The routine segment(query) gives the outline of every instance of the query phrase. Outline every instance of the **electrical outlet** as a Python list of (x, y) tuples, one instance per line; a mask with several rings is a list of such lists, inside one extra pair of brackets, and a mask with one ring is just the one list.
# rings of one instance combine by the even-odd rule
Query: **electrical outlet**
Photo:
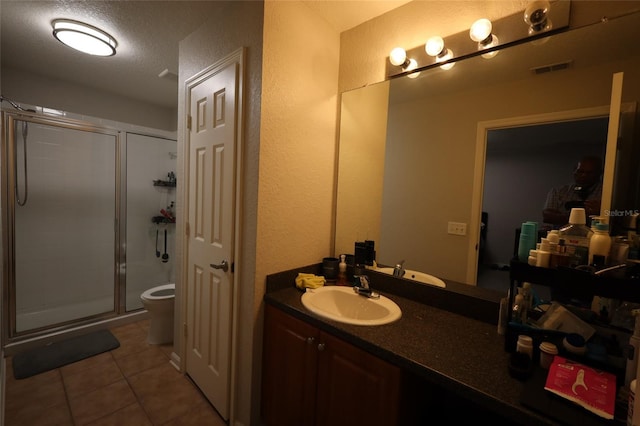
[(456, 235), (460, 235), (462, 236), (466, 235), (466, 231), (467, 225), (466, 223), (452, 222), (448, 222), (448, 234)]

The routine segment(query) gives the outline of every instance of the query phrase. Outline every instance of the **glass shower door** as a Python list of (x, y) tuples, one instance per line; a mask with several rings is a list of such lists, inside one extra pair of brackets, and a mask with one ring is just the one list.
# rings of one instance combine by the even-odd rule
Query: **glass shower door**
[(117, 174), (118, 132), (41, 122), (15, 121), (13, 141), (15, 166), (13, 203), (14, 237), (14, 277), (13, 281), (15, 329), (17, 333), (45, 328), (115, 311), (115, 292), (116, 286), (118, 183)]

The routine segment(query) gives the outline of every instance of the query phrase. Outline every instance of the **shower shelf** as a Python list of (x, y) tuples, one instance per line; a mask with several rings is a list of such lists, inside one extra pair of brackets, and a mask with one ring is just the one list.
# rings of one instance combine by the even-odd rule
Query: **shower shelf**
[(168, 181), (158, 180), (154, 180), (153, 183), (154, 186), (171, 187), (176, 187), (176, 181)]
[(175, 223), (175, 219), (172, 220), (164, 216), (155, 216), (153, 217), (152, 218), (152, 222), (156, 224), (164, 223), (165, 224), (171, 223)]

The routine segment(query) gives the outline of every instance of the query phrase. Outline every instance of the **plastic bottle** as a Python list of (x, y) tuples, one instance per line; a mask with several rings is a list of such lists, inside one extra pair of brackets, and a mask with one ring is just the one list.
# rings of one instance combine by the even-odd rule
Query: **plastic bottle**
[(522, 262), (528, 262), (529, 251), (536, 248), (537, 236), (537, 222), (527, 221), (522, 224), (520, 232), (518, 250), (518, 259)]
[(609, 263), (609, 257), (612, 243), (611, 238), (609, 235), (609, 228), (608, 224), (599, 221), (595, 226), (595, 231), (590, 240), (589, 247), (589, 265), (594, 264), (594, 255), (604, 256), (604, 263), (605, 265)]
[(531, 358), (533, 358), (533, 341), (531, 336), (525, 335), (519, 335), (516, 346), (516, 352), (523, 353), (527, 355)]
[(516, 323), (521, 323), (526, 324), (527, 318), (527, 310), (524, 301), (524, 296), (521, 294), (517, 294), (514, 299), (514, 304), (512, 308), (512, 321)]
[(559, 237), (565, 240), (567, 253), (570, 257), (570, 266), (587, 265), (589, 260), (589, 249), (590, 239), (593, 234), (592, 230), (586, 226), (586, 214), (584, 208), (572, 208), (568, 224), (559, 229)]
[(550, 248), (550, 244), (547, 238), (541, 238), (540, 248), (537, 253), (536, 266), (539, 267), (548, 268), (550, 265), (550, 259), (551, 253)]
[[(532, 309), (533, 303), (533, 293), (532, 286), (530, 282), (524, 282), (522, 286), (522, 290), (521, 293), (523, 297), (523, 304), (527, 313)], [(526, 322), (526, 318), (524, 318), (522, 322)]]
[(346, 259), (346, 255), (342, 254), (340, 257), (339, 269), (338, 280), (337, 284), (340, 285), (347, 285), (348, 282), (346, 270), (347, 270), (347, 265), (345, 259)]
[(553, 253), (557, 253), (559, 241), (560, 239), (558, 230), (550, 230), (547, 234), (547, 239), (549, 243), (550, 251), (551, 255), (553, 255)]
[(560, 239), (558, 230), (549, 230), (547, 234), (547, 240), (551, 243), (559, 244), (559, 239)]

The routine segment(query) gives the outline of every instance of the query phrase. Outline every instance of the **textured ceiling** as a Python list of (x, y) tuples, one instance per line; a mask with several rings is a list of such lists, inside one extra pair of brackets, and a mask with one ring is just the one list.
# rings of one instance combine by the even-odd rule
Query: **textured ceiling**
[[(2, 0), (0, 4), (0, 47), (2, 66), (30, 72), (100, 89), (165, 107), (174, 107), (177, 103), (177, 84), (175, 80), (157, 77), (165, 68), (176, 75), (178, 68), (178, 43), (207, 20), (214, 10), (216, 0), (200, 1), (82, 1), (72, 0), (46, 1)], [(115, 37), (118, 43), (117, 54), (108, 58), (88, 56), (68, 48), (52, 38), (51, 21), (58, 18), (80, 20), (100, 28)], [(348, 1), (309, 0), (304, 2), (339, 32), (346, 30), (407, 2), (407, 0), (377, 1), (358, 0)]]

